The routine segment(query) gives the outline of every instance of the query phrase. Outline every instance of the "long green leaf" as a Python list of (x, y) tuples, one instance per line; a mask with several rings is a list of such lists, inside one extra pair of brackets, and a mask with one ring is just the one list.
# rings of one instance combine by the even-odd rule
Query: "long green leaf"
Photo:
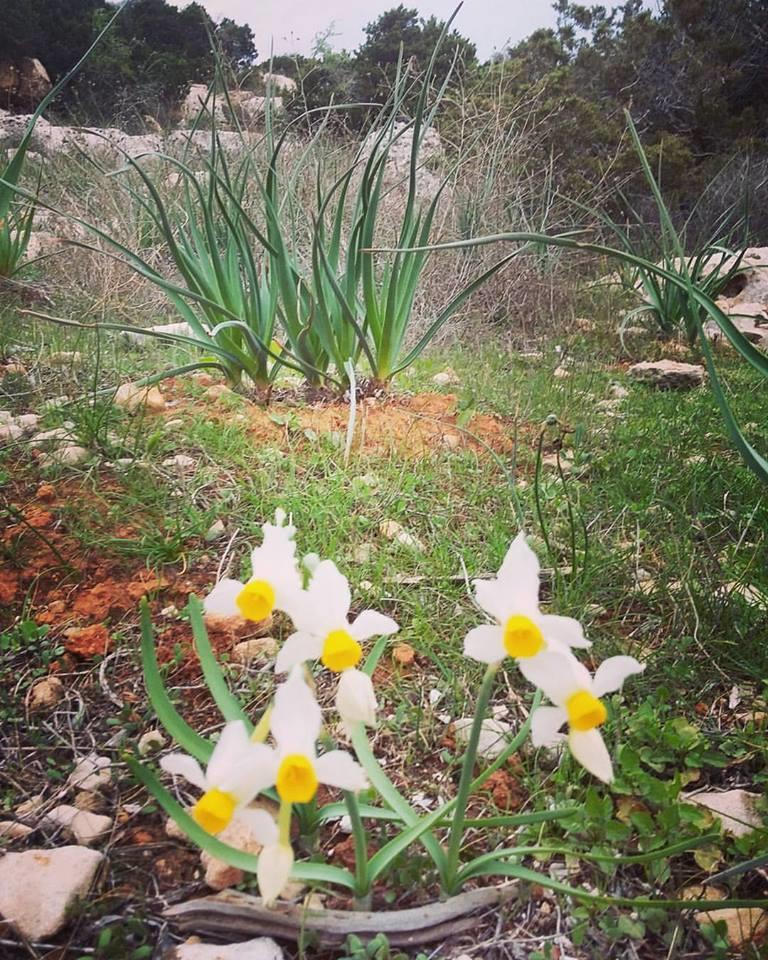
[(157, 718), (172, 738), (186, 751), (202, 763), (207, 763), (213, 751), (213, 746), (209, 741), (202, 737), (181, 718), (170, 700), (157, 663), (150, 609), (146, 600), (142, 600), (140, 608), (141, 630), (141, 657), (146, 690)]
[(196, 652), (199, 659), (206, 683), (224, 719), (229, 722), (239, 720), (245, 724), (249, 734), (253, 731), (253, 726), (246, 714), (241, 703), (230, 691), (212, 648), (204, 622), (202, 605), (196, 595), (190, 595), (188, 605), (191, 626)]

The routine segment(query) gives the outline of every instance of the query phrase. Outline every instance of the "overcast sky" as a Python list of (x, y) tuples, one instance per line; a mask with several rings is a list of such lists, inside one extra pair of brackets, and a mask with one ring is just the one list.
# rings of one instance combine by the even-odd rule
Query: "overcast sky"
[[(273, 42), (275, 54), (296, 52), (309, 55), (316, 34), (324, 32), (332, 23), (334, 27), (333, 48), (353, 50), (362, 43), (364, 26), (377, 18), (380, 13), (397, 5), (400, 0), (200, 0), (214, 18), (227, 16), (240, 23), (247, 22), (253, 29), (260, 59), (268, 57)], [(486, 59), (496, 50), (503, 49), (508, 42), (522, 39), (539, 27), (554, 25), (555, 18), (551, 8), (551, 0), (466, 0), (455, 22), (456, 28), (476, 44), (480, 59)], [(433, 15), (446, 20), (456, 5), (456, 0), (401, 0), (408, 7), (416, 7), (423, 18)], [(178, 0), (177, 6), (185, 6), (184, 0)]]

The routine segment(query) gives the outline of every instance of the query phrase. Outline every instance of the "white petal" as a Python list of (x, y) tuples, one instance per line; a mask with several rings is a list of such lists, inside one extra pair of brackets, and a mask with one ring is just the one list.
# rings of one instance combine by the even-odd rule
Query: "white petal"
[(589, 772), (602, 781), (608, 783), (613, 779), (613, 772), (611, 759), (602, 737), (598, 729), (593, 729), (585, 732), (571, 731), (568, 738), (570, 750), (577, 761)]
[(233, 579), (226, 578), (219, 581), (204, 600), (203, 605), (205, 612), (221, 616), (240, 616), (240, 612), (236, 602), (237, 597), (243, 589), (244, 583)]
[(339, 750), (334, 750), (318, 758), (316, 762), (317, 775), (321, 783), (341, 789), (356, 792), (366, 788), (368, 783), (364, 770), (352, 757), (349, 753)]
[(598, 667), (593, 678), (592, 691), (595, 696), (599, 697), (620, 689), (627, 677), (644, 671), (645, 666), (632, 657), (620, 655), (607, 659)]
[(291, 598), (290, 608), (286, 608), (297, 631), (315, 634), (324, 638), (331, 630), (348, 628), (347, 618), (351, 601), (349, 587), (346, 579), (338, 570), (333, 562), (326, 560), (319, 563), (316, 567), (307, 590)]
[(590, 690), (592, 681), (589, 671), (569, 652), (557, 652), (547, 650), (534, 657), (517, 660), (519, 668), (528, 681), (540, 688), (553, 703), (562, 707), (571, 695), (581, 689)]
[(507, 654), (503, 644), (503, 631), (501, 627), (490, 625), (481, 625), (470, 630), (464, 641), (464, 655), (484, 663), (497, 663), (504, 659)]
[(531, 740), (534, 747), (550, 746), (563, 738), (559, 730), (567, 720), (567, 715), (566, 711), (558, 707), (543, 706), (536, 709), (533, 714), (531, 726)]
[(382, 636), (394, 634), (399, 630), (399, 626), (392, 618), (372, 610), (363, 610), (350, 627), (348, 632), (355, 640), (364, 641), (375, 636)]
[(160, 766), (166, 772), (175, 776), (181, 776), (190, 783), (202, 790), (206, 790), (206, 778), (198, 762), (192, 757), (182, 753), (174, 753), (160, 758)]
[(292, 848), (287, 845), (276, 843), (264, 847), (260, 854), (257, 869), (257, 878), (260, 894), (266, 906), (273, 903), (282, 891), (288, 881), (294, 860)]
[(272, 845), (277, 843), (279, 833), (277, 825), (273, 817), (266, 810), (247, 807), (243, 807), (237, 811), (236, 818), (247, 826), (256, 841), (264, 846)]
[(313, 574), (308, 590), (316, 607), (318, 613), (322, 614), (322, 627), (328, 626), (328, 630), (323, 629), (318, 631), (323, 633), (346, 624), (351, 602), (350, 588), (347, 579), (337, 568), (333, 561), (325, 560), (318, 564)]
[(511, 614), (508, 592), (498, 580), (473, 580), (476, 601), (483, 610), (500, 622), (504, 622)]
[(287, 638), (277, 655), (274, 672), (281, 673), (289, 671), (296, 665), (308, 660), (317, 660), (321, 655), (323, 648), (323, 642), (322, 638), (303, 632), (296, 632)]
[(508, 587), (513, 593), (515, 598), (527, 605), (538, 606), (540, 583), (540, 568), (537, 556), (527, 543), (524, 535), (521, 531), (513, 540), (498, 572), (497, 579)]
[(270, 722), (270, 728), (281, 756), (292, 753), (302, 753), (314, 758), (316, 741), (322, 725), (321, 711), (310, 689), (303, 679), (300, 667), (294, 667), (287, 681), (278, 687), (275, 696), (275, 703)]
[(585, 637), (582, 625), (574, 618), (555, 615), (541, 615), (539, 619), (539, 625), (547, 641), (553, 640), (568, 647), (583, 648), (589, 648), (592, 644)]
[(220, 735), (208, 764), (206, 772), (206, 781), (210, 787), (220, 786), (223, 780), (228, 777), (233, 769), (237, 769), (241, 762), (243, 755), (247, 753), (250, 745), (249, 735), (242, 721), (236, 720), (226, 724)]
[(284, 605), (290, 596), (301, 589), (301, 576), (298, 569), (295, 553), (295, 544), (281, 533), (284, 528), (272, 528), (279, 532), (270, 542), (266, 537), (263, 545), (252, 552), (251, 559), (251, 579), (264, 580), (270, 584), (275, 592), (275, 601), (278, 609), (285, 609)]
[(241, 805), (249, 803), (261, 792), (275, 783), (278, 766), (277, 756), (274, 750), (265, 744), (250, 742), (247, 747), (239, 756), (237, 764), (232, 766), (216, 785), (222, 790), (233, 794)]
[(358, 669), (349, 669), (342, 672), (338, 684), (336, 696), (336, 707), (345, 725), (349, 728), (358, 722), (371, 726), (375, 726), (377, 703), (372, 681), (368, 675)]

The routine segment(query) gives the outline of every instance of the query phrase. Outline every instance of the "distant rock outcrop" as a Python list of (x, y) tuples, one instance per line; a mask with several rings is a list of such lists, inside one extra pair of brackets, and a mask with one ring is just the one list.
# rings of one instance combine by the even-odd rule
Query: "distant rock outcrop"
[(34, 110), (40, 102), (52, 88), (51, 80), (44, 66), (37, 58), (25, 57), (15, 61), (0, 59), (0, 107), (10, 110)]

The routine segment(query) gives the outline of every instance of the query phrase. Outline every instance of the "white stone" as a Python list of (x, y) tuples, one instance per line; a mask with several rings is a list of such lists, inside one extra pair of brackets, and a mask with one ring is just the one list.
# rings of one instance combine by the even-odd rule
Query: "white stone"
[(29, 693), (29, 705), (31, 710), (43, 710), (50, 709), (60, 702), (64, 695), (64, 686), (62, 682), (58, 677), (52, 676), (40, 680), (31, 687)]
[(205, 540), (208, 542), (213, 542), (219, 539), (226, 534), (226, 526), (223, 520), (217, 519), (207, 531), (205, 535)]
[(668, 359), (664, 359), (656, 361), (645, 361), (635, 364), (629, 368), (628, 372), (634, 379), (660, 389), (688, 389), (699, 386), (703, 383), (705, 371), (702, 365), (685, 363)]
[(245, 666), (257, 660), (266, 661), (272, 659), (277, 653), (279, 646), (277, 640), (269, 636), (265, 636), (242, 641), (236, 644), (232, 652), (232, 660)]
[(385, 520), (380, 523), (379, 528), (380, 534), (387, 539), (397, 543), (401, 546), (419, 553), (425, 552), (425, 548), (423, 544), (417, 537), (406, 530), (397, 521), (391, 520)]
[(78, 844), (88, 846), (100, 838), (104, 837), (112, 828), (113, 822), (110, 817), (101, 815), (69, 805), (64, 804), (58, 806), (49, 812), (42, 823), (52, 826), (63, 828), (75, 838)]
[(67, 787), (93, 791), (99, 790), (109, 785), (112, 778), (110, 758), (92, 753), (78, 761), (67, 781)]
[(173, 469), (179, 473), (186, 472), (194, 468), (196, 462), (193, 458), (183, 454), (179, 454), (172, 457), (168, 458), (162, 462), (162, 466), (168, 469)]
[(197, 937), (192, 937), (175, 948), (172, 960), (282, 960), (283, 952), (276, 942), (270, 938), (261, 937), (238, 943), (223, 945), (208, 944), (201, 941)]
[(432, 378), (432, 382), (438, 386), (459, 385), (461, 380), (452, 368), (447, 368), (447, 369), (438, 373)]
[(52, 451), (42, 457), (39, 462), (41, 467), (47, 467), (59, 465), (76, 465), (81, 463), (88, 459), (90, 455), (90, 451), (83, 447), (75, 444), (68, 444)]
[(0, 425), (0, 442), (12, 442), (19, 439), (23, 436), (24, 432), (21, 426), (14, 422), (13, 422)]
[(20, 933), (30, 941), (38, 941), (54, 935), (65, 925), (76, 900), (85, 898), (97, 872), (105, 858), (101, 852), (74, 845), (70, 845), (50, 850), (38, 849), (17, 853), (8, 853), (2, 858), (0, 869), (0, 916), (14, 924)]
[(25, 824), (14, 821), (0, 821), (0, 840), (8, 840), (25, 839), (29, 834), (33, 832), (33, 828)]
[(623, 385), (616, 383), (612, 383), (609, 387), (608, 393), (610, 398), (615, 399), (623, 399), (629, 396), (629, 392)]
[(734, 789), (722, 792), (710, 792), (682, 796), (686, 801), (708, 808), (722, 824), (725, 831), (736, 837), (747, 835), (762, 826), (762, 820), (756, 809), (756, 804), (760, 799), (760, 795), (740, 789)]
[[(495, 718), (487, 718), (482, 721), (477, 753), (482, 759), (494, 759), (502, 753), (506, 746), (506, 738), (511, 729), (510, 724)], [(472, 717), (457, 718), (453, 724), (457, 741), (461, 743), (468, 742), (473, 721)]]
[(140, 756), (145, 757), (156, 752), (164, 747), (166, 743), (166, 739), (159, 730), (149, 730), (142, 734), (137, 743), (137, 749)]
[(116, 406), (131, 413), (142, 411), (153, 413), (162, 412), (166, 407), (165, 399), (159, 389), (155, 386), (143, 386), (132, 383), (121, 384), (116, 392), (113, 401)]

